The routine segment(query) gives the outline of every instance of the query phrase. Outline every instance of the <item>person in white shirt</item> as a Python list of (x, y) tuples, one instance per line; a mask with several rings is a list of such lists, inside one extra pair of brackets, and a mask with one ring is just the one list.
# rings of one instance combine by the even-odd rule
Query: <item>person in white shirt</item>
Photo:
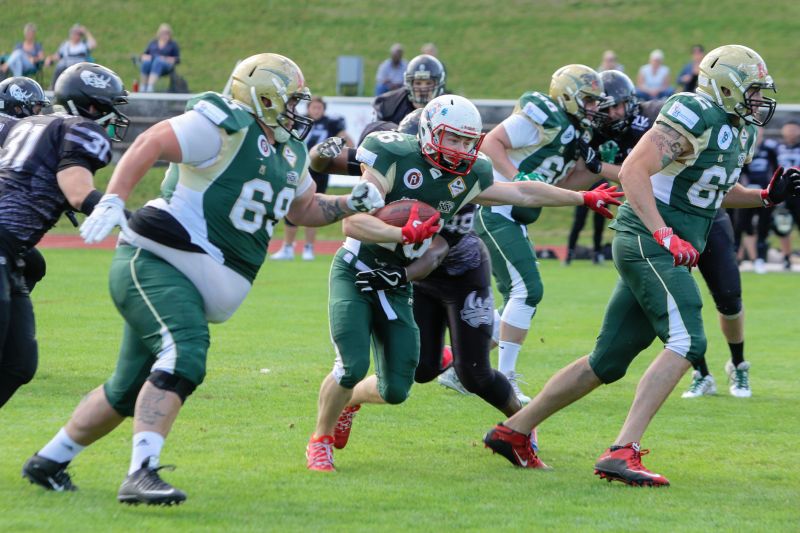
[(667, 66), (663, 64), (664, 58), (663, 51), (656, 49), (650, 53), (649, 59), (649, 63), (642, 66), (639, 70), (637, 80), (637, 97), (643, 100), (650, 100), (669, 97), (675, 90), (670, 86), (670, 70)]

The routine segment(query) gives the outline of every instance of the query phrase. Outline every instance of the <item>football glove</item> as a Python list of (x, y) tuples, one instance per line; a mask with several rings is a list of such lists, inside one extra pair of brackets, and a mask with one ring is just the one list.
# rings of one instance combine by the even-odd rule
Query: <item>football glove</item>
[(340, 155), (346, 142), (340, 137), (335, 136), (326, 139), (317, 146), (317, 152), (322, 158), (333, 159)]
[(600, 157), (596, 151), (591, 147), (589, 143), (582, 139), (579, 139), (578, 144), (580, 154), (584, 161), (587, 169), (594, 174), (599, 174), (602, 169), (602, 162)]
[(117, 194), (105, 194), (96, 205), (91, 214), (83, 223), (80, 228), (80, 235), (87, 244), (95, 244), (105, 239), (115, 226), (120, 226), (123, 232), (128, 229), (127, 220), (125, 215), (124, 202)]
[(353, 188), (346, 201), (347, 206), (350, 210), (365, 213), (383, 207), (385, 202), (380, 192), (374, 184), (366, 181), (359, 181)]
[(620, 149), (619, 145), (613, 140), (610, 140), (600, 145), (599, 149), (600, 157), (603, 162), (613, 164), (616, 160), (617, 155)]
[(545, 181), (544, 176), (536, 172), (532, 172), (528, 173), (520, 171), (514, 178), (513, 181)]
[(789, 197), (793, 196), (795, 197), (800, 196), (800, 170), (796, 167), (790, 168), (784, 172), (783, 167), (778, 167), (775, 171), (767, 188), (761, 191), (761, 197), (764, 207), (772, 207), (784, 201)]
[(406, 269), (401, 267), (390, 266), (373, 270), (361, 271), (356, 274), (355, 286), (362, 292), (368, 292), (384, 290), (390, 290), (405, 286), (408, 282), (407, 278)]
[(655, 240), (673, 256), (674, 262), (674, 266), (687, 266), (690, 268), (695, 267), (699, 259), (699, 252), (688, 242), (674, 235), (672, 227), (663, 227), (653, 233)]
[(610, 219), (615, 217), (606, 206), (609, 205), (622, 205), (617, 198), (624, 196), (624, 192), (616, 190), (617, 186), (609, 186), (608, 183), (603, 183), (599, 186), (591, 191), (580, 191), (583, 196), (584, 205)]
[(424, 222), (419, 219), (419, 205), (415, 203), (411, 208), (406, 224), (402, 228), (402, 241), (404, 245), (411, 244), (419, 244), (430, 238), (439, 231), (440, 227), (438, 223), (441, 214), (437, 211), (434, 215)]

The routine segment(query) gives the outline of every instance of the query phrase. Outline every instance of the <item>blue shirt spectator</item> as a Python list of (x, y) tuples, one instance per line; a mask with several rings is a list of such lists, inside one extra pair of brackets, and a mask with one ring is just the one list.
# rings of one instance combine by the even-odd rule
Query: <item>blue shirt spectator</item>
[(162, 23), (159, 27), (155, 38), (148, 45), (141, 57), (141, 80), (140, 84), (143, 92), (153, 92), (156, 83), (159, 77), (169, 74), (180, 61), (180, 50), (177, 42), (172, 39), (172, 29), (169, 24)]
[(699, 65), (705, 55), (705, 50), (703, 46), (698, 44), (692, 47), (692, 61), (686, 64), (681, 70), (678, 75), (677, 81), (677, 85), (681, 86), (684, 92), (694, 92), (697, 85), (699, 70)]
[(11, 76), (22, 76), (36, 71), (38, 62), (44, 60), (45, 56), (41, 43), (36, 41), (36, 26), (32, 23), (27, 23), (24, 28), (24, 41), (16, 43), (12, 52), (9, 56), (4, 64), (0, 65), (0, 71), (4, 74), (11, 72)]
[(390, 58), (383, 61), (378, 68), (376, 75), (376, 81), (375, 96), (379, 95), (389, 91), (403, 86), (405, 73), (407, 62), (402, 59), (403, 53), (403, 46), (396, 42), (390, 49)]

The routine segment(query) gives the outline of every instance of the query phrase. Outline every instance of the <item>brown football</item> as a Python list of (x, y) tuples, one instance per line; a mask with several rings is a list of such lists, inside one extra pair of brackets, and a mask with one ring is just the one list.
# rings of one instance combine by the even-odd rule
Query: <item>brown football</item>
[(421, 221), (425, 221), (436, 214), (437, 210), (425, 203), (417, 200), (407, 199), (392, 202), (377, 210), (373, 215), (390, 225), (398, 227), (403, 227), (407, 222), (411, 209), (414, 204), (418, 204), (419, 208), (418, 215)]

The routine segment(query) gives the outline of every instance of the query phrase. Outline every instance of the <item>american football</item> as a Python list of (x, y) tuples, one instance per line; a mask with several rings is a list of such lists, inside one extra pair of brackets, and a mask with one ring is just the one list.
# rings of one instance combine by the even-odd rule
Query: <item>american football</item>
[(417, 204), (419, 208), (418, 215), (420, 220), (425, 221), (436, 214), (437, 210), (425, 203), (421, 201), (409, 199), (403, 199), (389, 203), (372, 214), (386, 223), (398, 227), (405, 226), (413, 206)]

